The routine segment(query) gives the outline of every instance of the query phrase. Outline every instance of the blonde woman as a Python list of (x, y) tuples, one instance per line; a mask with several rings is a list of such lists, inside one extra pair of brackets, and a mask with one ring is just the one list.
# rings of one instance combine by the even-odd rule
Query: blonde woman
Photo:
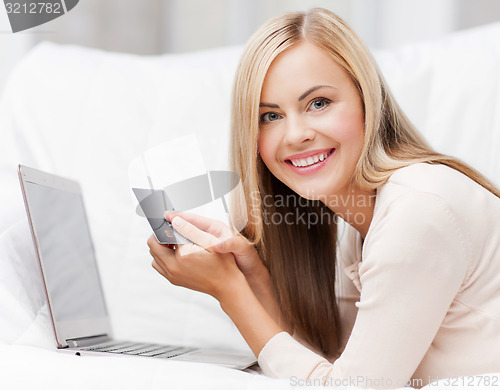
[(167, 215), (176, 229), (205, 250), (188, 254), (158, 244), (153, 237), (149, 240), (154, 268), (172, 283), (213, 295), (234, 322), (256, 356), (265, 374), (305, 384), (351, 385), (377, 387), (423, 386), (432, 380), (500, 371), (500, 192), (483, 176), (457, 159), (434, 152), (408, 120), (391, 95), (371, 55), (353, 31), (335, 15), (319, 8), (306, 13), (290, 13), (272, 20), (255, 33), (245, 49), (235, 79), (232, 115), (232, 161), (243, 182), (249, 222), (242, 234), (229, 238), (228, 226), (191, 214)]

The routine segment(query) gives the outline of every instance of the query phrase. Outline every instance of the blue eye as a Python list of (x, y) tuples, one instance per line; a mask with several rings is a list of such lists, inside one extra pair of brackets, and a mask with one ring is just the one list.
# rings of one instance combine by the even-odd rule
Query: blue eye
[(260, 122), (270, 122), (275, 121), (281, 118), (282, 117), (278, 114), (274, 112), (268, 112), (260, 116)]
[(319, 111), (323, 109), (329, 104), (332, 102), (328, 99), (324, 98), (317, 98), (312, 101), (310, 105), (310, 109), (313, 111)]

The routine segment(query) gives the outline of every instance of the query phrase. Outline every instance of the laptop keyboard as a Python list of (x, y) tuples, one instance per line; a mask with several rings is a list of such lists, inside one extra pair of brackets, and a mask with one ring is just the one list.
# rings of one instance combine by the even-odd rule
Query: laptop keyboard
[(155, 344), (150, 344), (126, 342), (108, 342), (79, 349), (86, 351), (111, 353), (131, 355), (164, 358), (170, 358), (190, 352), (194, 350), (193, 348), (189, 348), (176, 346), (170, 346)]

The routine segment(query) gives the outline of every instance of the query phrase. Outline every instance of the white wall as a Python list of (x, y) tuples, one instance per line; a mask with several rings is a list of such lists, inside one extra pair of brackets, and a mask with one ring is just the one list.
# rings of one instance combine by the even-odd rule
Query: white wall
[(395, 47), (410, 42), (434, 39), (457, 29), (457, 16), (460, 4), (455, 0), (379, 0), (375, 1), (367, 0), (353, 0), (350, 12), (350, 24), (360, 35), (369, 47), (381, 49)]
[(109, 50), (143, 54), (155, 54), (167, 52), (183, 52), (244, 43), (258, 26), (270, 18), (287, 11), (308, 9), (314, 7), (323, 7), (331, 10), (346, 20), (372, 48), (388, 48), (414, 41), (432, 39), (456, 30), (500, 20), (500, 0), (138, 0), (81, 0), (79, 4), (68, 14), (49, 23), (21, 33), (11, 34), (6, 13), (0, 5), (0, 92), (9, 72), (23, 54), (34, 44), (42, 40), (83, 45)]
[(272, 17), (276, 16), (289, 11), (307, 10), (314, 7), (321, 7), (331, 9), (342, 17), (348, 17), (351, 11), (351, 3), (346, 0), (215, 0), (208, 1), (187, 0), (166, 0), (163, 10), (164, 14), (164, 40), (162, 48), (163, 52), (183, 52), (227, 45), (243, 44), (258, 27)]
[[(270, 18), (288, 11), (305, 10), (315, 7), (327, 8), (345, 19), (360, 35), (371, 48), (389, 48), (409, 42), (436, 38), (457, 29), (459, 25), (459, 15), (466, 20), (468, 13), (461, 12), (461, 8), (472, 7), (471, 2), (476, 0), (271, 0), (213, 0), (209, 2), (192, 0), (168, 0), (164, 12), (166, 38), (162, 50), (169, 52), (180, 52), (230, 44), (240, 44), (246, 41), (256, 28)], [(469, 25), (478, 25), (488, 14), (488, 22), (496, 14), (500, 19), (500, 0), (482, 0), (484, 8), (494, 10), (477, 15)], [(488, 8), (487, 2), (492, 2)]]
[(458, 11), (458, 29), (464, 29), (482, 24), (500, 21), (500, 1), (496, 0), (459, 0)]
[(47, 39), (60, 43), (74, 43), (102, 49), (140, 54), (157, 54), (162, 45), (163, 37), (163, 7), (167, 5), (167, 0), (80, 0), (79, 4), (67, 14), (35, 29), (36, 31), (49, 30), (54, 31), (54, 34), (38, 34), (36, 38), (40, 40)]

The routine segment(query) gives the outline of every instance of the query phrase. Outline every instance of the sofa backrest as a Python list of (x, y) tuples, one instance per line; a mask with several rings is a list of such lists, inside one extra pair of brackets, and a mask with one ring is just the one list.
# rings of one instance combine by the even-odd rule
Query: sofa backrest
[[(144, 151), (173, 137), (191, 133), (198, 137), (207, 169), (228, 169), (230, 97), (233, 76), (242, 47), (230, 47), (195, 53), (146, 57), (105, 52), (86, 48), (43, 43), (32, 50), (12, 74), (0, 104), (0, 180), (2, 184), (0, 218), (0, 233), (16, 221), (25, 218), (15, 167), (20, 163), (79, 180), (82, 185), (105, 292), (116, 335), (120, 337), (244, 349), (246, 345), (235, 327), (211, 297), (172, 286), (152, 269), (146, 241), (151, 232), (145, 221), (136, 215), (127, 172), (129, 162)], [(375, 52), (375, 56), (396, 98), (411, 119), (438, 151), (456, 156), (471, 164), (500, 185), (500, 34), (500, 23), (467, 31), (459, 32), (437, 41), (409, 45), (395, 50)], [(43, 298), (40, 294), (31, 307), (25, 310), (35, 310)], [(31, 246), (31, 239), (25, 228), (24, 245)], [(23, 277), (18, 272), (10, 277)]]

